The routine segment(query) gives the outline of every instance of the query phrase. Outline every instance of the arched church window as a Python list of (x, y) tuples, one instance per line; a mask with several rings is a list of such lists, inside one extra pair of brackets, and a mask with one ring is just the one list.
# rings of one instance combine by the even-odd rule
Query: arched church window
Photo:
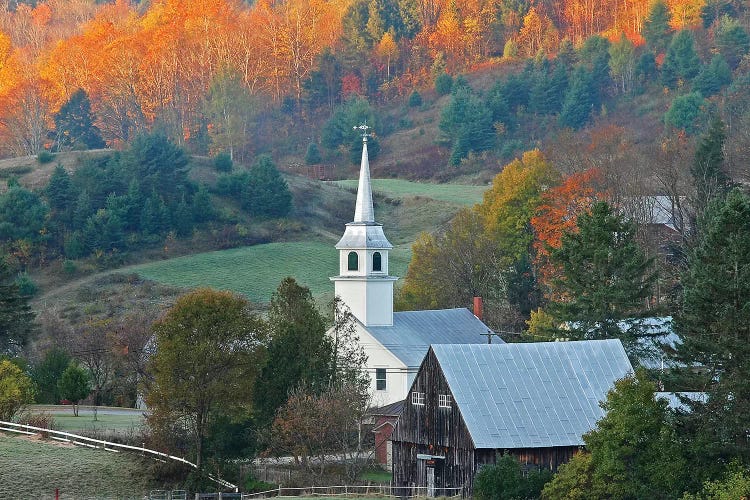
[(373, 255), (373, 271), (378, 272), (382, 271), (382, 262), (381, 253), (379, 252), (374, 252)]
[(355, 252), (349, 252), (348, 257), (348, 270), (351, 271), (357, 271), (358, 269), (358, 254)]

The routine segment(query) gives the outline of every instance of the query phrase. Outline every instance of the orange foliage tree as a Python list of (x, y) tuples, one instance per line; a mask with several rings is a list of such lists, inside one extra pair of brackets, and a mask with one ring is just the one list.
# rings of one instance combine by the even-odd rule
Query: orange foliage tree
[(550, 249), (560, 248), (562, 233), (575, 231), (577, 216), (589, 210), (595, 201), (605, 199), (606, 195), (602, 189), (603, 175), (596, 167), (588, 170), (570, 175), (560, 185), (550, 188), (542, 194), (542, 200), (535, 214), (531, 219), (531, 224), (534, 234), (533, 248), (534, 252), (534, 266), (536, 270), (538, 283), (542, 286), (548, 299), (554, 300), (550, 295), (550, 285), (555, 278), (559, 277), (559, 270), (555, 269), (549, 260)]

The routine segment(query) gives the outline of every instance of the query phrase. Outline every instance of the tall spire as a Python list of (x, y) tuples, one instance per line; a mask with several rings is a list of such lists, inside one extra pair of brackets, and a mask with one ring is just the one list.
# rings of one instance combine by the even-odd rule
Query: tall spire
[(360, 172), (354, 219), (353, 222), (358, 223), (362, 223), (375, 222), (374, 215), (372, 192), (370, 180), (369, 163), (367, 147), (367, 140), (369, 127), (365, 124), (354, 128), (362, 131), (363, 143)]

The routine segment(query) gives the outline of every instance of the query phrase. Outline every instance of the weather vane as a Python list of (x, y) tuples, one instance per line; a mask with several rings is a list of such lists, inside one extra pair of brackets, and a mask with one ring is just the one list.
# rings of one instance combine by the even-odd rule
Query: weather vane
[(362, 125), (361, 125), (353, 127), (354, 130), (360, 130), (362, 134), (363, 142), (367, 142), (367, 137), (371, 137), (369, 136), (373, 135), (367, 132), (371, 127), (367, 126), (366, 122)]

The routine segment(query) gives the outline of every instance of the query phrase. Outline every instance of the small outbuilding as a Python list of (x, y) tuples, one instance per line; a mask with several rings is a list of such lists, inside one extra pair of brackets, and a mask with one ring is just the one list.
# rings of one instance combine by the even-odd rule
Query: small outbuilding
[(483, 465), (495, 463), (498, 454), (510, 453), (529, 467), (543, 467), (555, 470), (584, 445), (582, 437), (605, 414), (599, 405), (617, 380), (628, 375), (633, 369), (619, 339), (569, 342), (443, 345), (431, 346), (408, 393), (401, 416), (392, 437), (394, 486), (403, 487), (403, 492), (416, 489), (429, 496), (464, 494), (471, 495), (475, 474)]

